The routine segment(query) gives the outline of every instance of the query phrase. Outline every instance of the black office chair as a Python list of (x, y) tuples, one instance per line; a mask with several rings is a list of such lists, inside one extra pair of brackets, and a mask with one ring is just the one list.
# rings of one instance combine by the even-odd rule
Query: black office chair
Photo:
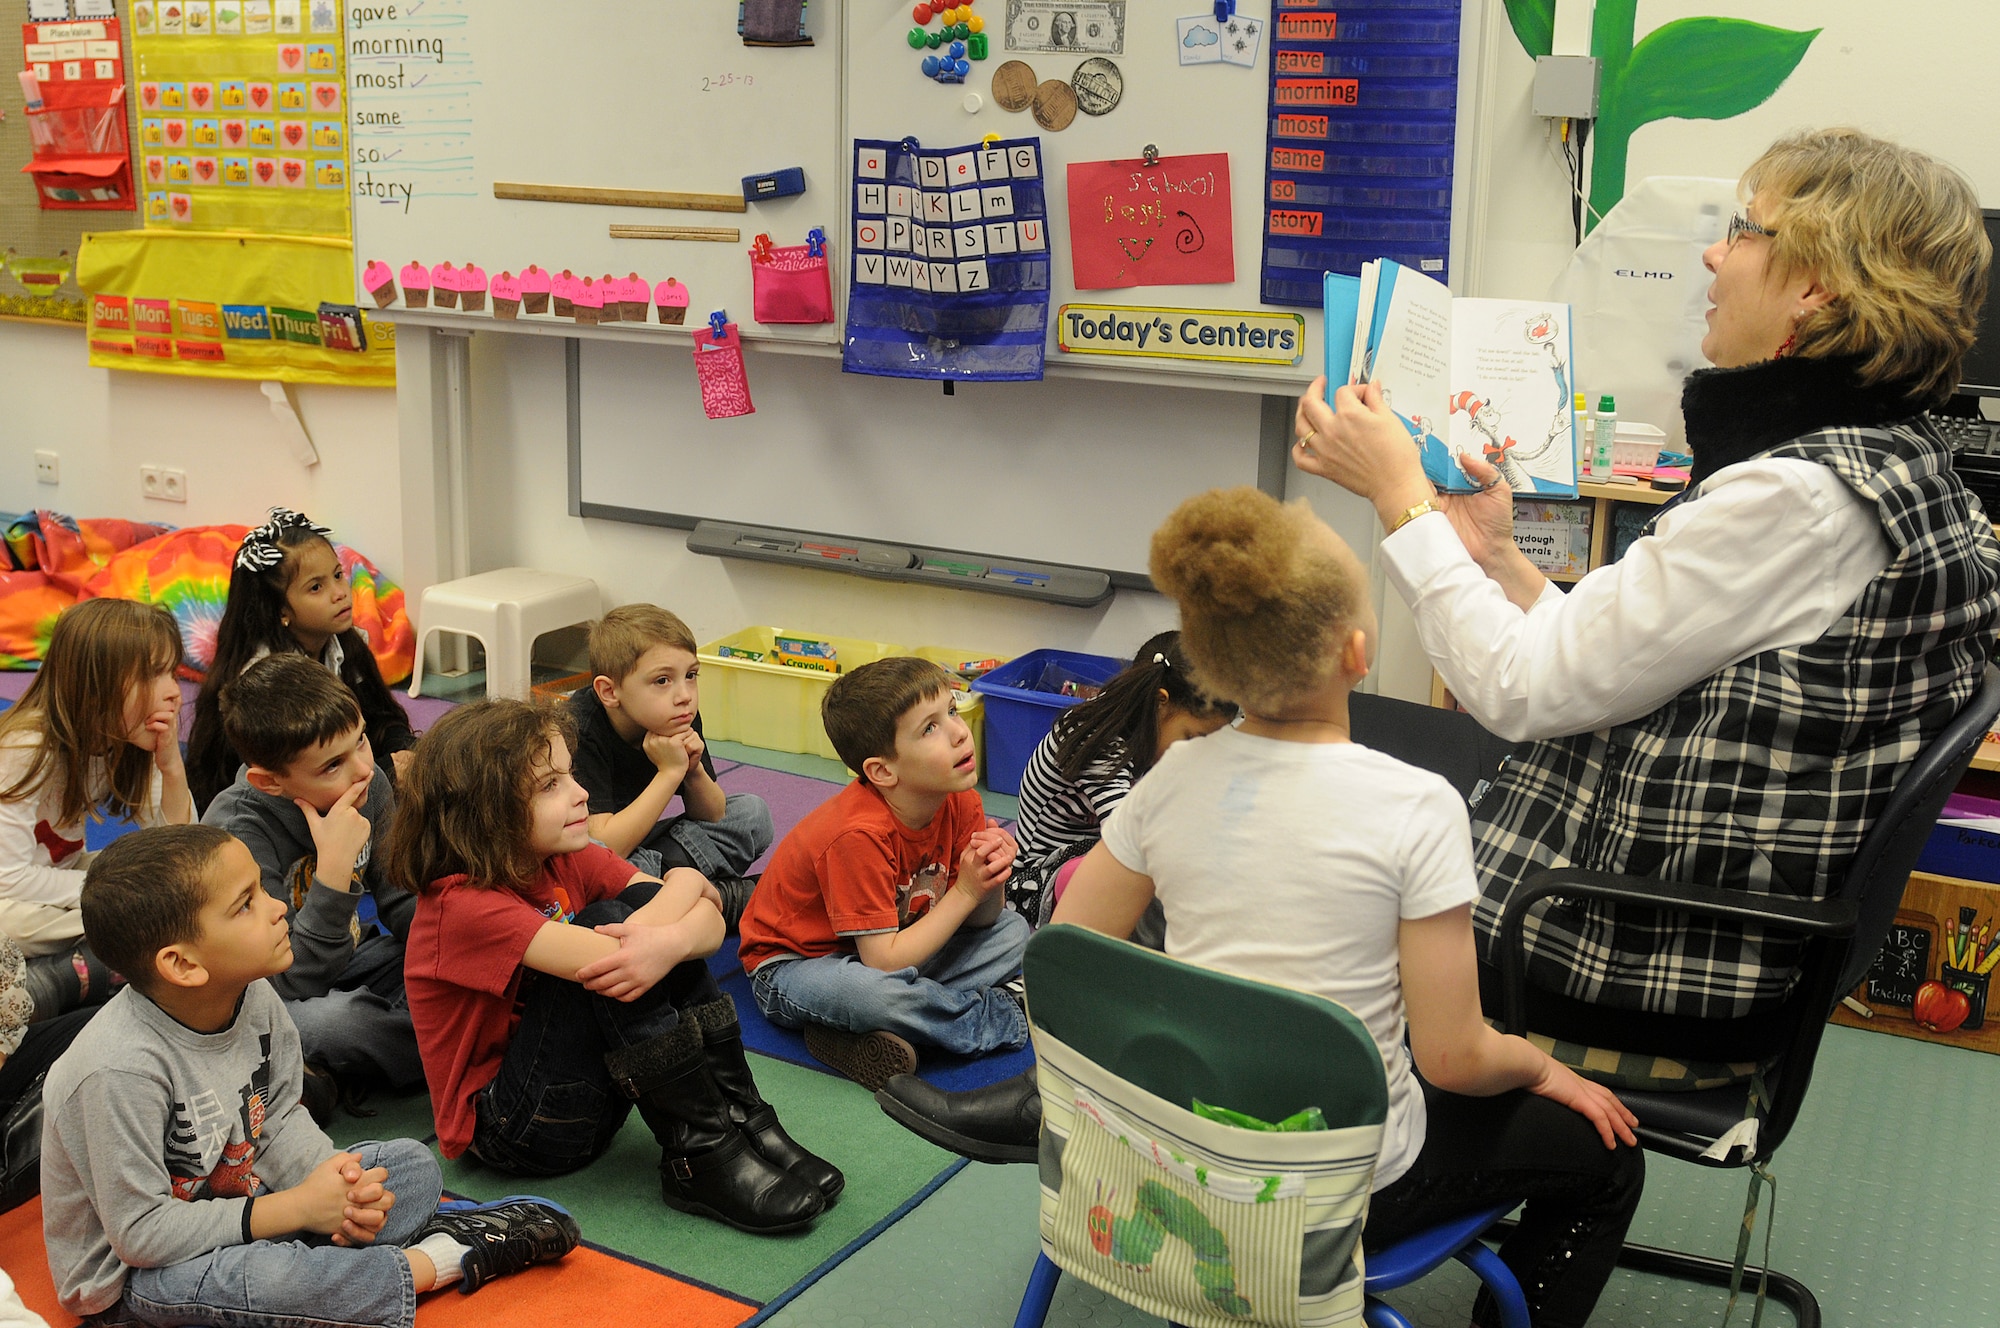
[[(1637, 1132), (1646, 1149), (1706, 1166), (1737, 1169), (1765, 1165), (1787, 1136), (1803, 1103), (1828, 1017), (1841, 996), (1860, 983), (1877, 957), (1918, 856), (1944, 805), (2000, 711), (2000, 670), (1988, 665), (1979, 691), (1907, 771), (1875, 825), (1862, 842), (1839, 889), (1829, 898), (1809, 901), (1573, 869), (1542, 872), (1529, 879), (1502, 919), (1501, 955), (1506, 997), (1503, 1027), (1510, 1033), (1525, 1033), (1525, 922), (1529, 906), (1551, 896), (1596, 899), (1731, 919), (1796, 932), (1806, 939), (1798, 980), (1778, 1015), (1782, 1029), (1762, 1070), (1769, 1100), (1758, 1110), (1759, 1127), (1753, 1148), (1734, 1147), (1719, 1161), (1703, 1154), (1750, 1113), (1750, 1090), (1744, 1084), (1693, 1093), (1621, 1091), (1619, 1095), (1641, 1121)], [(1728, 1286), (1735, 1272), (1732, 1262), (1628, 1243), (1618, 1262), (1629, 1268)], [(1812, 1291), (1790, 1276), (1766, 1272), (1765, 1291), (1792, 1309), (1801, 1328), (1818, 1328), (1821, 1316)]]
[(1349, 702), (1352, 741), (1445, 778), (1464, 797), (1470, 799), (1481, 783), (1491, 781), (1515, 746), (1487, 730), (1466, 713), (1374, 694), (1354, 693)]

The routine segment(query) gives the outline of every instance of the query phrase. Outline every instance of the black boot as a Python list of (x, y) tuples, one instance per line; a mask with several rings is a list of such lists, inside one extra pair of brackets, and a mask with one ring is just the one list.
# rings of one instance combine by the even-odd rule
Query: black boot
[(682, 1016), (699, 1024), (709, 1072), (729, 1104), (732, 1118), (762, 1157), (816, 1188), (831, 1208), (844, 1187), (844, 1176), (836, 1167), (797, 1144), (783, 1128), (773, 1107), (761, 1097), (748, 1064), (734, 1002), (726, 994), (718, 1000), (687, 1008)]
[(698, 1023), (686, 1018), (671, 1032), (638, 1045), (605, 1053), (612, 1080), (637, 1104), (638, 1111), (665, 1151), (661, 1164), (662, 1200), (677, 1210), (710, 1217), (753, 1234), (785, 1232), (809, 1225), (826, 1206), (818, 1190), (761, 1156), (731, 1118), (729, 1105), (708, 1071)]
[(739, 935), (740, 922), (759, 880), (757, 876), (740, 877), (724, 875), (713, 878), (713, 883), (723, 901), (722, 911), (728, 935)]
[(956, 1093), (945, 1093), (913, 1075), (896, 1075), (875, 1095), (879, 1106), (893, 1119), (926, 1140), (974, 1160), (991, 1163), (1036, 1162), (1042, 1111), (1035, 1072), (1032, 1068), (1019, 1076), (985, 1087)]

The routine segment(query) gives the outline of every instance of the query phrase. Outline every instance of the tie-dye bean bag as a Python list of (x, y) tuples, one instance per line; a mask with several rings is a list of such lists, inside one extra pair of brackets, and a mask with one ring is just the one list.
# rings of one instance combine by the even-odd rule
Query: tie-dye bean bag
[[(164, 605), (177, 617), (186, 651), (184, 674), (199, 680), (212, 660), (236, 551), (249, 527), (242, 525), (188, 527), (144, 542), (114, 556), (85, 588), (84, 597), (114, 597)], [(357, 551), (336, 543), (335, 550), (349, 576), (355, 625), (366, 636), (385, 683), (392, 685), (406, 680), (412, 671), (415, 641), (402, 590)]]
[[(0, 669), (31, 669), (39, 666), (56, 616), (81, 598), (110, 597), (164, 605), (177, 617), (186, 652), (185, 676), (198, 681), (211, 661), (236, 550), (249, 527), (240, 525), (169, 528), (117, 520), (76, 519), (43, 510), (6, 528), (8, 557), (22, 570), (0, 571)], [(402, 590), (357, 551), (334, 545), (350, 576), (355, 626), (365, 633), (386, 684), (405, 682), (412, 669), (415, 641)]]
[(32, 669), (39, 665), (56, 617), (82, 596), (84, 585), (121, 552), (173, 528), (115, 519), (76, 519), (44, 509), (11, 521), (4, 533), (6, 570), (0, 570), (0, 669)]

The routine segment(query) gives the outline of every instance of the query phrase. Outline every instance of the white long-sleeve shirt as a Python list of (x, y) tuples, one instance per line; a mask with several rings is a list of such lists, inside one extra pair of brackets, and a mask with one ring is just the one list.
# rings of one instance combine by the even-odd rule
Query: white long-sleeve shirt
[[(0, 799), (0, 899), (71, 909), (79, 908), (84, 869), (71, 864), (84, 849), (84, 821), (59, 823), (63, 772), (54, 769), (28, 796), (12, 800)], [(10, 787), (27, 769), (37, 745), (30, 740), (0, 748), (0, 788)], [(162, 823), (163, 781), (157, 769), (150, 773), (147, 804), (139, 820), (149, 825)], [(102, 769), (93, 771), (93, 790), (104, 788)]]
[(1708, 480), (1701, 495), (1664, 513), (1653, 534), (1637, 540), (1619, 561), (1591, 572), (1566, 593), (1551, 583), (1527, 613), (1476, 565), (1442, 514), (1420, 516), (1381, 543), (1388, 576), (1411, 609), (1427, 655), (1460, 703), (1490, 731), (1517, 742), (1589, 732), (1645, 716), (1690, 686), (1753, 654), (1814, 641), (1839, 619), (1893, 557), (1876, 513), (1829, 466), (1793, 458), (1763, 458), (1723, 468)]

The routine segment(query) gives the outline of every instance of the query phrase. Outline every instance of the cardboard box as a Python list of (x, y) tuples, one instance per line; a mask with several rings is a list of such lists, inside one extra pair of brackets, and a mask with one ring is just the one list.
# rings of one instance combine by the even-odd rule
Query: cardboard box
[[(1871, 1013), (1868, 1018), (1844, 1001), (1833, 1010), (1834, 1023), (2000, 1055), (2000, 1005), (1988, 1011), (1988, 993), (1994, 972), (1979, 973), (1976, 958), (1962, 966), (1953, 964), (1949, 951), (1964, 926), (1976, 946), (1982, 928), (1989, 944), (2000, 930), (2000, 885), (1921, 872), (1912, 876), (1881, 953), (1866, 979), (1848, 997)], [(1918, 1023), (1919, 1014), (1927, 1016), (1928, 1026)]]

